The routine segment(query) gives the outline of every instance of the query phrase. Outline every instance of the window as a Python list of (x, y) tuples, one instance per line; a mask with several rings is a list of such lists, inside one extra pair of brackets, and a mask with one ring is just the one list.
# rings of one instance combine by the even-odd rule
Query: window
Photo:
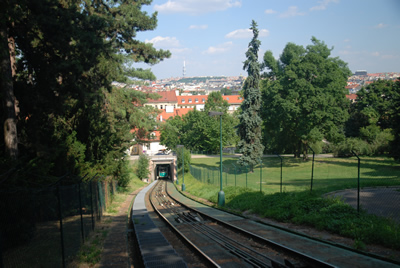
[(163, 105), (160, 105), (160, 109), (163, 109)]
[(195, 97), (195, 102), (198, 103), (198, 99), (196, 98)]
[(227, 100), (229, 100), (229, 97), (227, 97)]
[(190, 103), (192, 103), (192, 99), (190, 97), (188, 101)]
[(185, 103), (185, 99), (182, 99), (182, 103)]
[(158, 108), (156, 104), (155, 107), (156, 108)]
[(204, 103), (205, 102), (205, 98), (202, 98), (202, 102)]

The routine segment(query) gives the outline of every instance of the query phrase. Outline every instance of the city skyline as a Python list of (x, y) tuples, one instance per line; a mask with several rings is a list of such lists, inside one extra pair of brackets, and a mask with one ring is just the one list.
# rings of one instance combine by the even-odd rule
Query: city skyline
[(136, 63), (135, 68), (151, 68), (157, 79), (180, 77), (184, 68), (187, 77), (200, 76), (231, 76), (248, 75), (243, 69), (243, 62), (252, 34), (249, 28), (253, 19), (258, 23), (260, 45), (259, 61), (267, 50), (271, 50), (277, 59), (288, 42), (304, 46), (310, 45), (312, 36), (324, 42), (330, 48), (334, 47), (330, 56), (342, 58), (353, 73), (357, 70), (366, 70), (370, 73), (385, 72), (400, 72), (400, 15), (400, 2), (393, 0), (376, 1), (368, 0), (364, 1), (350, 0), (344, 1), (334, 0), (278, 1), (198, 0), (157, 0), (142, 9), (150, 13), (158, 12), (158, 27), (153, 31), (138, 33), (137, 39), (152, 44), (159, 49), (167, 49), (171, 51), (172, 57), (154, 66)]

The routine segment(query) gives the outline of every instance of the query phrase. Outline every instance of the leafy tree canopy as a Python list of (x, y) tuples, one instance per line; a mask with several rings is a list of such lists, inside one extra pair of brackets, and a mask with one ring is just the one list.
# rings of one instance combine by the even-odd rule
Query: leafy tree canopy
[(312, 36), (312, 44), (305, 48), (291, 43), (287, 44), (278, 60), (273, 59), (271, 51), (265, 52), (263, 66), (268, 69), (264, 75), (267, 79), (263, 80), (261, 84), (263, 95), (263, 104), (264, 144), (269, 152), (294, 152), (297, 157), (302, 151), (306, 159), (308, 146), (312, 143), (326, 139), (335, 142), (342, 140), (344, 136), (343, 125), (348, 118), (348, 110), (349, 103), (345, 97), (346, 91), (345, 87), (348, 77), (351, 73), (346, 64), (338, 58), (330, 58), (331, 49), (324, 43)]
[(208, 113), (208, 112), (213, 111), (221, 112), (225, 113), (227, 112), (229, 107), (229, 103), (225, 100), (222, 97), (222, 96), (221, 92), (211, 92), (208, 96), (207, 100), (205, 104), (204, 111)]
[[(215, 152), (219, 150), (220, 142), (220, 120), (219, 116), (214, 117), (210, 117), (206, 111), (201, 111), (193, 110), (182, 117), (177, 116), (173, 118), (168, 119), (165, 124), (160, 125), (161, 133), (160, 143), (172, 150), (176, 150), (176, 146), (180, 144), (186, 146), (184, 147), (190, 150)], [(223, 145), (231, 145), (237, 143), (237, 138), (234, 127), (237, 123), (237, 119), (233, 116), (227, 113), (222, 115), (222, 133)]]
[(394, 139), (390, 147), (390, 151), (396, 158), (400, 158), (398, 152), (400, 141), (399, 135), (400, 131), (399, 125), (400, 123), (400, 111), (399, 107), (400, 103), (400, 81), (382, 80), (378, 80), (357, 92), (357, 97), (356, 102), (352, 105), (351, 116), (348, 122), (346, 130), (353, 136), (360, 137), (370, 143), (375, 142), (386, 130), (393, 134)]
[[(170, 52), (156, 49), (149, 43), (141, 42), (135, 39), (138, 32), (155, 29), (157, 22), (156, 13), (150, 15), (140, 9), (145, 5), (152, 3), (148, 0), (100, 0), (96, 1), (80, 0), (51, 0), (23, 1), (9, 0), (2, 2), (0, 18), (1, 95), (3, 103), (8, 103), (2, 114), (2, 121), (15, 124), (15, 130), (2, 135), (3, 158), (10, 156), (10, 141), (18, 140), (19, 160), (29, 164), (35, 173), (61, 175), (68, 171), (77, 174), (89, 172), (97, 172), (107, 174), (118, 174), (117, 170), (121, 170), (122, 166), (118, 159), (122, 159), (126, 147), (132, 136), (129, 132), (130, 127), (149, 129), (155, 125), (153, 110), (141, 106), (147, 97), (141, 93), (112, 89), (111, 82), (116, 81), (127, 81), (134, 78), (155, 79), (150, 70), (134, 69), (135, 62), (142, 62), (153, 65), (170, 56)], [(14, 135), (10, 140), (5, 138)], [(15, 164), (18, 160), (11, 160)]]

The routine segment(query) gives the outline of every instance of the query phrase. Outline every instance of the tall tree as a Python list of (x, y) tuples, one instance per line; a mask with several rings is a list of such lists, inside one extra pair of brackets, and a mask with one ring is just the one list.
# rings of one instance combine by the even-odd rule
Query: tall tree
[(241, 113), (239, 116), (238, 134), (240, 139), (238, 146), (242, 154), (238, 160), (239, 165), (250, 165), (253, 169), (253, 165), (257, 164), (262, 156), (264, 148), (262, 141), (261, 129), (262, 121), (260, 116), (261, 102), (261, 93), (259, 89), (260, 73), (260, 64), (258, 61), (258, 53), (261, 43), (258, 39), (259, 32), (256, 23), (253, 19), (250, 29), (253, 33), (253, 37), (249, 45), (249, 47), (246, 53), (246, 60), (243, 69), (247, 70), (248, 76), (245, 81), (242, 90), (244, 99), (241, 105)]
[(303, 158), (307, 158), (308, 146), (325, 138), (330, 141), (337, 142), (344, 138), (343, 124), (347, 121), (349, 103), (346, 99), (346, 82), (351, 73), (346, 64), (340, 59), (330, 57), (331, 50), (322, 42), (312, 37), (312, 44), (305, 49), (292, 43), (288, 43), (280, 57), (277, 61), (273, 59), (271, 52), (265, 52), (263, 66), (269, 69), (262, 83), (263, 97), (263, 109), (264, 141), (268, 151), (289, 152), (294, 152), (297, 158), (303, 152)]
[[(77, 163), (83, 161), (80, 166), (88, 168), (94, 165), (102, 165), (106, 159), (111, 164), (123, 154), (121, 145), (126, 142), (126, 135), (117, 132), (119, 124), (111, 125), (110, 115), (122, 119), (140, 124), (140, 107), (131, 108), (125, 107), (125, 115), (115, 107), (111, 107), (110, 96), (113, 81), (126, 81), (129, 77), (148, 78), (155, 79), (149, 70), (135, 69), (133, 63), (142, 62), (152, 65), (170, 56), (169, 51), (157, 50), (150, 44), (135, 40), (137, 32), (155, 29), (157, 22), (156, 13), (149, 15), (141, 10), (143, 5), (151, 4), (150, 0), (100, 0), (96, 1), (80, 0), (39, 0), (35, 1), (21, 0), (1, 0), (0, 29), (0, 72), (1, 96), (3, 104), (2, 122), (17, 124), (18, 132), (8, 123), (1, 140), (14, 142), (14, 145), (1, 143), (10, 156), (10, 151), (18, 155), (15, 140), (19, 142), (19, 154), (36, 167), (46, 168), (42, 173), (62, 174), (67, 170), (74, 170)], [(19, 104), (17, 120), (13, 120), (14, 102)], [(132, 105), (130, 101), (122, 104)], [(9, 134), (14, 135), (11, 140)]]

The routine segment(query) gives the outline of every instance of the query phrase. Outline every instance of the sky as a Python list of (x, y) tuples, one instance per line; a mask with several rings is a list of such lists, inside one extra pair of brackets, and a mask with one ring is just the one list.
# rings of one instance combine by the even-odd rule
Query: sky
[(249, 28), (253, 19), (257, 23), (261, 45), (258, 55), (260, 62), (265, 52), (270, 50), (277, 60), (287, 43), (291, 42), (305, 47), (310, 44), (313, 35), (332, 49), (331, 56), (338, 57), (347, 63), (353, 73), (357, 70), (365, 70), (369, 73), (386, 72), (400, 72), (400, 1), (396, 0), (250, 0), (153, 0), (151, 5), (141, 8), (150, 14), (157, 12), (158, 24), (156, 29), (152, 31), (138, 32), (137, 39), (147, 43), (152, 43), (155, 48), (171, 51), (171, 57), (155, 65), (136, 64), (136, 68), (150, 68), (158, 79), (164, 79), (183, 76), (183, 65), (185, 61), (186, 77), (195, 76), (247, 76), (247, 71), (242, 69), (247, 49), (253, 35)]

